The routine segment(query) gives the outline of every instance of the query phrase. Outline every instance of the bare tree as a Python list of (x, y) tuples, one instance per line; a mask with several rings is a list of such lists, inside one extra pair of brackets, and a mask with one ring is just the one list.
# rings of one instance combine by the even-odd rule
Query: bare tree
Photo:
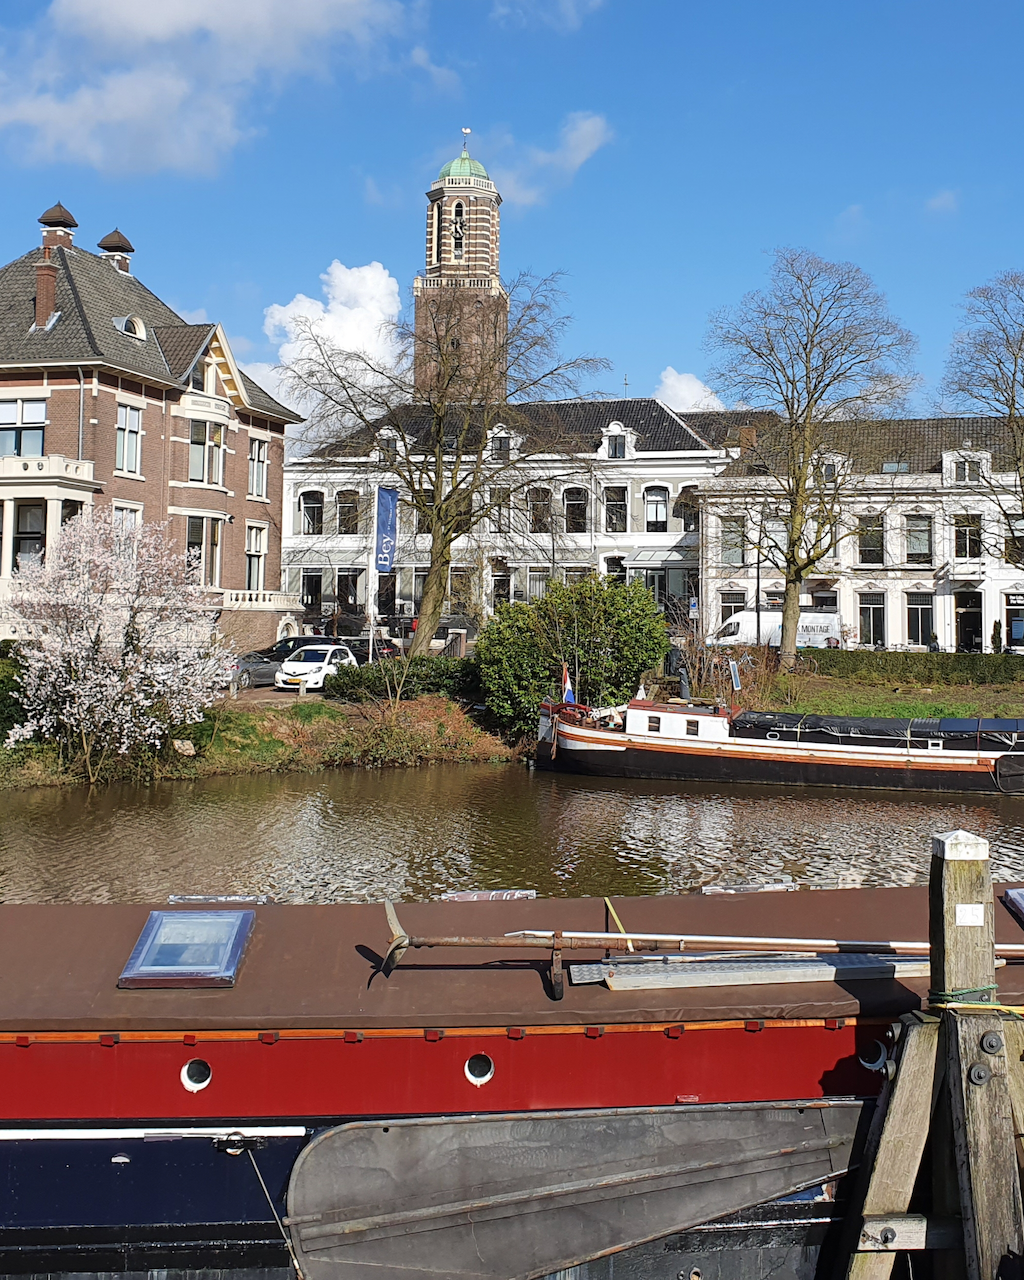
[[(563, 299), (557, 274), (541, 279), (524, 274), (493, 296), (443, 286), (419, 299), (414, 323), (395, 323), (389, 330), (391, 358), (335, 347), (311, 321), (302, 328), (303, 356), (283, 370), (284, 377), (309, 408), (308, 436), (325, 468), (340, 457), (376, 455), (380, 480), (397, 485), (418, 526), (431, 539), (430, 558), (411, 656), (426, 652), (443, 611), (454, 542), (536, 483), (548, 458), (553, 466), (580, 447), (560, 425), (557, 401), (576, 397), (582, 382), (608, 367), (605, 360), (587, 356), (562, 357), (561, 343), (571, 318), (560, 311)], [(495, 437), (510, 441), (500, 447)]]
[(712, 376), (718, 388), (757, 408), (775, 411), (778, 427), (759, 433), (746, 450), (751, 471), (763, 478), (758, 486), (776, 507), (768, 553), (785, 581), (780, 659), (783, 670), (790, 668), (795, 658), (801, 584), (820, 562), (832, 555), (850, 493), (853, 470), (837, 445), (853, 420), (880, 417), (897, 409), (913, 382), (907, 367), (916, 342), (888, 313), (886, 301), (867, 275), (852, 263), (829, 263), (806, 249), (778, 249), (767, 289), (746, 294), (737, 307), (713, 315), (707, 344), (720, 358)]
[(962, 308), (966, 324), (954, 337), (942, 387), (946, 404), (967, 414), (979, 414), (999, 419), (1001, 428), (997, 448), (993, 448), (991, 472), (966, 450), (962, 464), (965, 480), (974, 472), (977, 480), (985, 485), (998, 507), (1006, 525), (995, 535), (993, 552), (1018, 564), (1024, 563), (1024, 271), (1006, 271), (968, 293)]

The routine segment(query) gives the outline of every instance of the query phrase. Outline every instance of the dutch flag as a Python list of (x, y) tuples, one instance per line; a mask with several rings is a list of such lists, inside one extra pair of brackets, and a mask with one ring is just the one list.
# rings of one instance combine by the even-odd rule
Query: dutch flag
[(568, 671), (567, 663), (563, 663), (562, 699), (562, 703), (575, 704), (575, 699), (571, 682)]

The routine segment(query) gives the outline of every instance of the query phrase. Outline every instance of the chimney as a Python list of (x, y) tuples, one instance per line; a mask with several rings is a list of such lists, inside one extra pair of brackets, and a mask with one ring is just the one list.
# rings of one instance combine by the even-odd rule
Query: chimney
[(130, 254), (134, 253), (134, 248), (128, 239), (117, 228), (98, 242), (98, 246), (103, 252), (103, 257), (108, 260), (115, 269), (127, 274), (131, 274)]
[(738, 432), (740, 453), (744, 454), (756, 447), (757, 439), (757, 427), (748, 425), (740, 427)]
[(56, 289), (57, 267), (50, 259), (51, 249), (49, 245), (44, 245), (43, 258), (36, 266), (35, 328), (38, 330), (45, 329), (56, 308)]
[(39, 216), (38, 220), (43, 226), (43, 246), (51, 249), (61, 246), (70, 246), (73, 240), (74, 229), (79, 225), (66, 208), (59, 202)]

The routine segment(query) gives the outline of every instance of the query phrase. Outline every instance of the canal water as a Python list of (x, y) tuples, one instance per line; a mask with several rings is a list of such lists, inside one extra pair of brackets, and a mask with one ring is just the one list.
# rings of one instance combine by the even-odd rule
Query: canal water
[(98, 791), (41, 789), (0, 795), (0, 900), (9, 902), (162, 901), (170, 894), (269, 894), (292, 902), (429, 899), (457, 889), (532, 888), (542, 895), (657, 894), (696, 890), (704, 886), (795, 882), (825, 887), (914, 883), (926, 879), (930, 835), (961, 827), (989, 839), (996, 879), (1024, 879), (1024, 800), (1001, 796), (934, 798), (924, 794), (760, 788), (582, 778), (509, 766), (476, 765), (381, 771), (346, 769), (314, 775), (287, 774), (158, 784), (149, 788), (115, 787)]

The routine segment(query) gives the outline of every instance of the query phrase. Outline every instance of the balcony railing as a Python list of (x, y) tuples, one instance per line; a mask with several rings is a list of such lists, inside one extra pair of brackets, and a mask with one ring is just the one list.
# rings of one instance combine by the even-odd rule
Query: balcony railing
[(61, 455), (48, 455), (41, 457), (0, 457), (0, 481), (47, 482), (71, 481), (77, 486), (94, 483), (94, 464), (92, 460), (69, 459)]
[(243, 590), (225, 590), (223, 608), (233, 610), (268, 611), (300, 611), (302, 607), (299, 593), (294, 594), (279, 591), (261, 590), (257, 591)]

